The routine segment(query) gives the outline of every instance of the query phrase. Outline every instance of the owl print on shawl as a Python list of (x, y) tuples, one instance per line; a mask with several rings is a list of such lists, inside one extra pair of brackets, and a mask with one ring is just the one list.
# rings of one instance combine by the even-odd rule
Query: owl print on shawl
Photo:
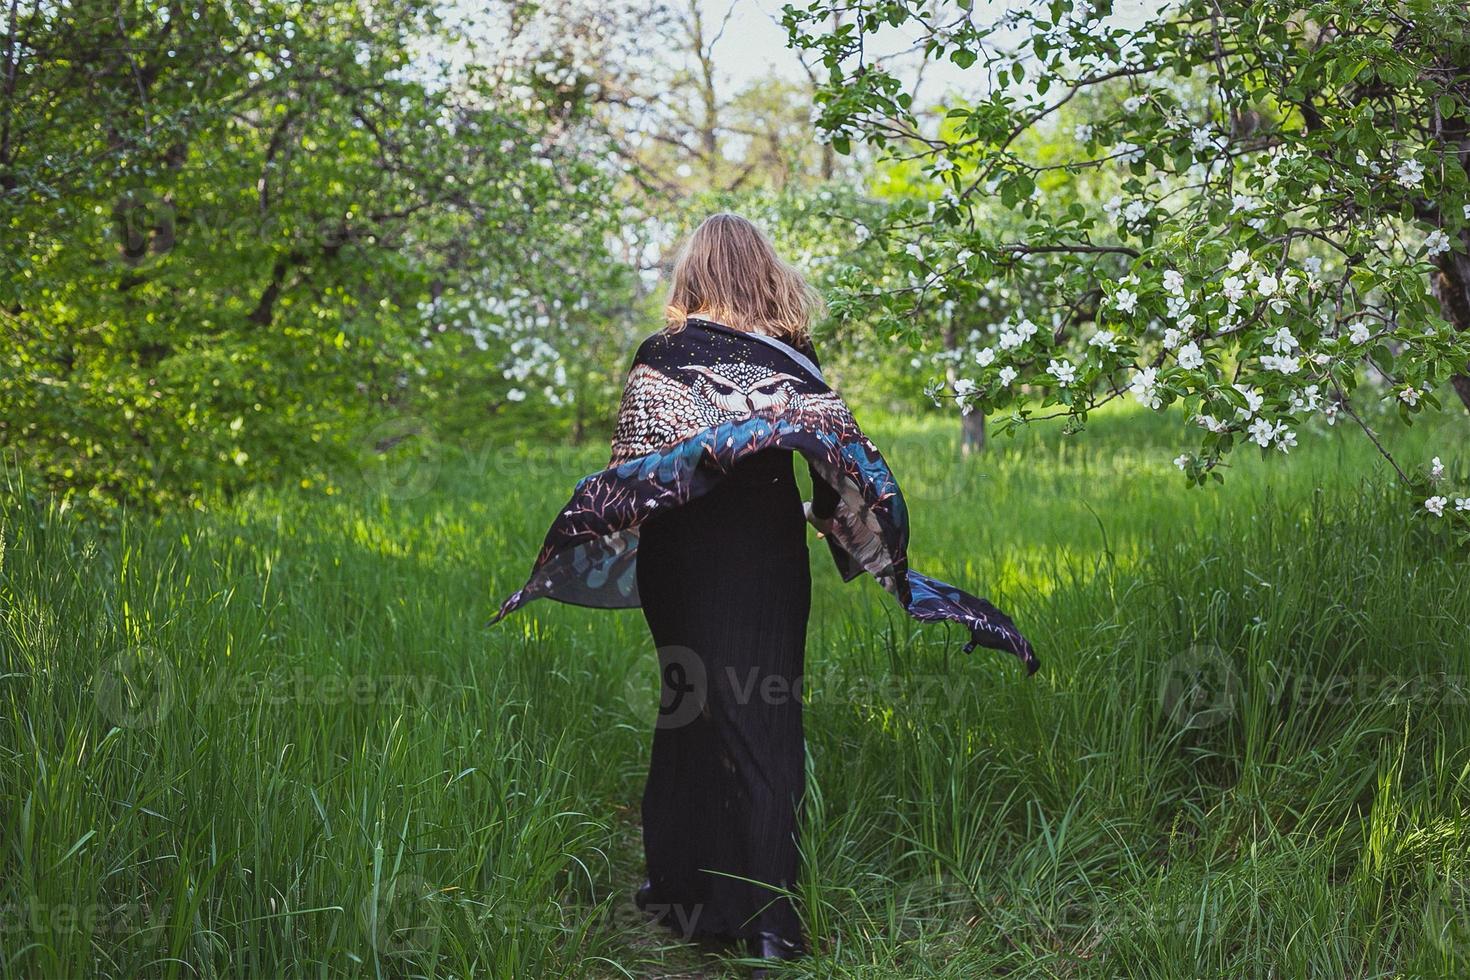
[[(656, 341), (642, 349), (628, 375), (613, 442), (610, 467), (648, 455), (687, 438), (690, 433), (753, 417), (779, 418), (796, 430), (805, 430), (830, 449), (834, 458), (846, 458), (861, 468), (875, 461), (886, 474), (877, 450), (858, 427), (845, 402), (833, 391), (750, 355), (749, 342), (715, 348), (727, 356), (711, 358), (707, 363), (687, 363), (687, 358), (669, 357), (667, 344)], [(826, 459), (814, 457), (811, 464), (838, 493), (844, 504), (833, 517), (843, 528), (843, 547), (829, 539), (840, 572), (847, 581), (867, 569), (884, 582), (891, 575), (882, 528), (858, 485), (842, 478)], [(901, 500), (894, 486), (891, 497)]]
[(802, 390), (810, 385), (793, 374), (750, 361), (723, 360), (707, 364), (678, 364), (674, 376), (646, 363), (635, 364), (628, 375), (612, 446), (611, 465), (648, 454), (687, 437), (692, 432), (759, 414), (781, 415), (819, 433), (830, 433), (839, 440), (854, 433), (853, 419), (841, 399), (831, 392)]

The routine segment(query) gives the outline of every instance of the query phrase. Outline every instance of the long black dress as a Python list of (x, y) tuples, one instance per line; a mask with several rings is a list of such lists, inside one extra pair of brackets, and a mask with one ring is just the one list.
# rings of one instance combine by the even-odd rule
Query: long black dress
[[(676, 509), (653, 516), (641, 528), (636, 576), (642, 607), (659, 654), (663, 691), (641, 812), (651, 903), (667, 926), (688, 937), (745, 938), (767, 932), (802, 943), (800, 923), (791, 901), (760, 882), (793, 890), (798, 872), (797, 819), (804, 788), (804, 739), (800, 693), (811, 586), (805, 523), (790, 450), (763, 450), (738, 463), (711, 492)], [(837, 494), (813, 472), (813, 512), (830, 517)], [(815, 361), (809, 345), (800, 350)]]

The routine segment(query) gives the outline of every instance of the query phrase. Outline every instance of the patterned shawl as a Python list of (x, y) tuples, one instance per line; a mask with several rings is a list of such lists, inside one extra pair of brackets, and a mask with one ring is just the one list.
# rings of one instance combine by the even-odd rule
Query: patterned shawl
[(911, 569), (907, 561), (908, 513), (900, 489), (886, 462), (811, 360), (781, 341), (692, 318), (681, 332), (652, 334), (638, 349), (626, 380), (608, 467), (583, 478), (552, 524), (526, 584), (503, 602), (492, 624), (533, 599), (546, 597), (583, 606), (625, 608), (640, 606), (635, 572), (640, 524), (655, 513), (687, 503), (711, 490), (737, 462), (764, 448), (781, 448), (798, 452), (839, 496), (828, 545), (844, 582), (867, 572), (918, 621), (957, 621), (971, 632), (965, 653), (979, 645), (1011, 652), (1033, 673), (1039, 664), (1030, 644), (1007, 616), (985, 600)]

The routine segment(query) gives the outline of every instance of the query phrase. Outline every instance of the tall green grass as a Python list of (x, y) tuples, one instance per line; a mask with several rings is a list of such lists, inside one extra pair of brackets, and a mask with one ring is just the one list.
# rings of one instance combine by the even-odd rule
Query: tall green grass
[[(811, 548), (816, 589), (805, 684), (809, 765), (800, 901), (818, 955), (790, 972), (810, 976), (1448, 977), (1470, 974), (1470, 597), (1463, 563), (1388, 491), (1363, 439), (1332, 431), (1267, 464), (1240, 453), (1226, 487), (1188, 491), (1169, 462), (1176, 423), (1123, 411), (1100, 416), (1082, 441), (1038, 430), (961, 462), (949, 425), (905, 418), (871, 422), (912, 502), (914, 566), (991, 596), (1033, 637), (1045, 665), (1032, 679), (997, 653), (960, 654), (957, 632), (909, 622), (871, 581), (840, 584), (822, 547)], [(394, 471), (367, 467), (332, 498), (266, 491), (209, 512), (98, 525), (12, 488), (0, 504), (0, 911), (0, 977), (739, 975), (735, 953), (689, 946), (642, 922), (628, 898), (642, 871), (637, 809), (658, 695), (652, 649), (639, 614), (536, 603), (488, 631), (493, 602), (520, 584), (546, 525), (578, 476), (604, 463), (603, 451), (506, 446), (437, 446)], [(1468, 425), (1456, 416), (1392, 436), (1407, 461), (1459, 451)]]

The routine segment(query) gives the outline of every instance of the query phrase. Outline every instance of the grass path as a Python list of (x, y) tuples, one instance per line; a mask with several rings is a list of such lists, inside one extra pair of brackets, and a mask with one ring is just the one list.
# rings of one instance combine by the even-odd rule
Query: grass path
[[(1029, 681), (1001, 654), (961, 655), (956, 632), (910, 623), (870, 581), (840, 584), (823, 549), (811, 549), (816, 587), (806, 683), (809, 770), (801, 901), (821, 955), (791, 974), (830, 977), (1444, 977), (1470, 974), (1470, 605), (1464, 565), (1365, 473), (1380, 473), (1362, 440), (1332, 431), (1267, 464), (1241, 453), (1225, 488), (1187, 491), (1171, 465), (1174, 423), (1124, 411), (1100, 417), (1079, 442), (1048, 431), (1000, 441), (976, 464), (958, 464), (949, 427), (915, 419), (871, 423), (912, 503), (914, 566), (988, 594), (1036, 639), (1044, 670)], [(601, 449), (484, 452), (484, 445), (431, 452), (417, 469), (366, 473), (333, 499), (266, 491), (210, 512), (100, 526), (11, 492), (0, 504), (0, 946), (0, 977), (451, 976), (740, 976), (740, 968), (673, 942), (644, 924), (628, 899), (641, 875), (637, 812), (657, 692), (642, 618), (537, 602), (487, 633), (491, 603), (519, 585), (549, 518), (579, 475), (603, 463)], [(1470, 425), (1455, 416), (1390, 435), (1410, 463), (1462, 451)]]

